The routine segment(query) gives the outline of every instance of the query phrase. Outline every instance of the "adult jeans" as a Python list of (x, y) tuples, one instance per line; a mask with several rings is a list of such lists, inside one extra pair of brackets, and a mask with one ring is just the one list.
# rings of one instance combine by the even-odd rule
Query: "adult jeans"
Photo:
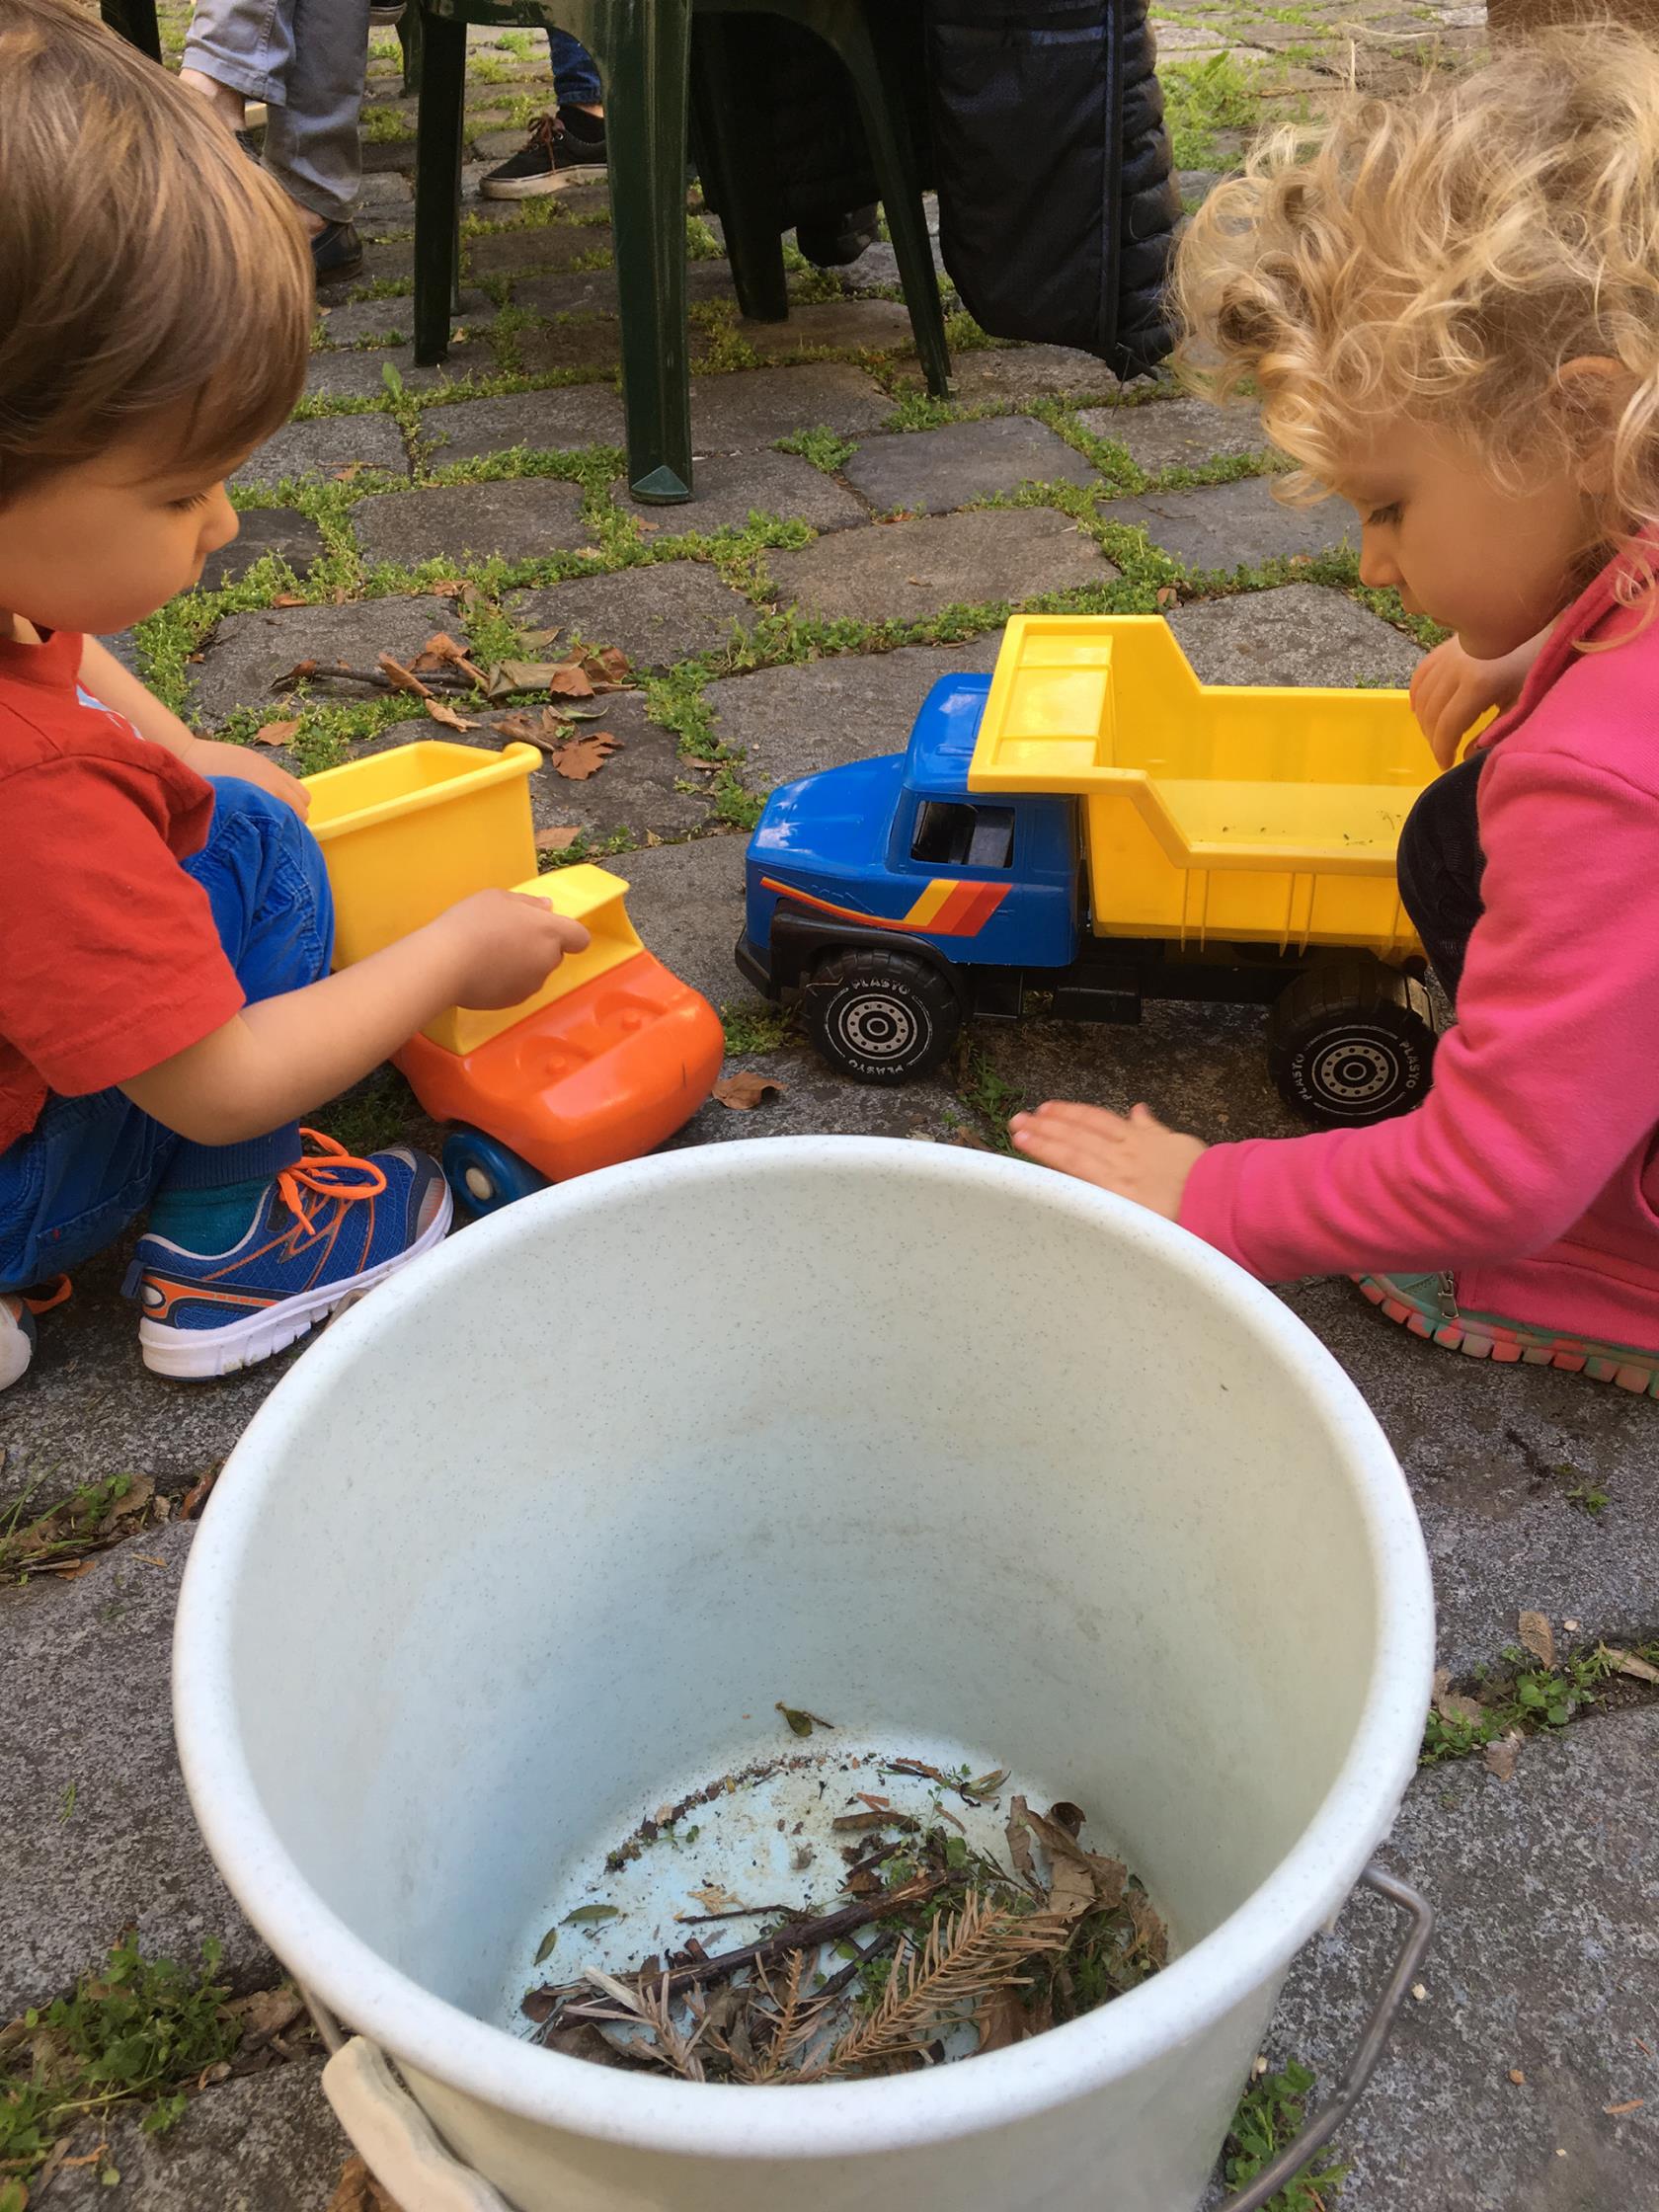
[(1484, 861), (1478, 838), (1477, 781), (1487, 753), (1481, 750), (1443, 773), (1423, 790), (1407, 817), (1399, 835), (1396, 867), (1401, 899), (1447, 996), (1456, 1001), (1469, 937), (1483, 910), (1481, 889)]
[[(161, 1188), (210, 1189), (276, 1174), (301, 1156), (300, 1131), (292, 1124), (242, 1144), (212, 1148), (188, 1142), (141, 1111), (117, 1087), (76, 1098), (50, 1094), (34, 1129), (0, 1152), (0, 1289), (20, 1289), (76, 1267), (109, 1245)], [(333, 903), (319, 845), (290, 808), (256, 785), (214, 778), (215, 808), (205, 846), (181, 865), (206, 890), (215, 927), (250, 1004), (319, 981), (331, 967), (334, 930)]]
[(369, 29), (369, 0), (196, 0), (183, 64), (269, 106), (263, 164), (292, 199), (328, 222), (349, 220), (355, 208), (361, 181), (359, 125)]
[(548, 40), (556, 102), (561, 106), (596, 107), (602, 104), (602, 90), (596, 66), (587, 49), (573, 36), (549, 26)]

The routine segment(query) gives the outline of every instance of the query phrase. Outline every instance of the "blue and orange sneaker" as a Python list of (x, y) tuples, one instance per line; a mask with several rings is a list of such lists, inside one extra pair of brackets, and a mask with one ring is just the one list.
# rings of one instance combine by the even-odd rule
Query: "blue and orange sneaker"
[(1363, 1295), (1386, 1316), (1413, 1334), (1469, 1357), (1507, 1364), (1547, 1366), (1611, 1382), (1631, 1392), (1659, 1398), (1659, 1353), (1553, 1332), (1512, 1319), (1460, 1307), (1454, 1279), (1446, 1275), (1376, 1276), (1354, 1278)]
[(61, 1276), (51, 1282), (21, 1291), (0, 1294), (0, 1390), (22, 1378), (31, 1363), (36, 1343), (36, 1315), (49, 1311), (73, 1295), (69, 1277)]
[(158, 1374), (178, 1379), (212, 1378), (258, 1363), (289, 1345), (343, 1304), (441, 1241), (452, 1218), (450, 1193), (436, 1161), (401, 1146), (358, 1159), (327, 1136), (306, 1129), (301, 1135), (314, 1148), (276, 1176), (236, 1246), (217, 1254), (200, 1254), (152, 1232), (140, 1238), (125, 1289), (144, 1308), (138, 1332), (143, 1363)]

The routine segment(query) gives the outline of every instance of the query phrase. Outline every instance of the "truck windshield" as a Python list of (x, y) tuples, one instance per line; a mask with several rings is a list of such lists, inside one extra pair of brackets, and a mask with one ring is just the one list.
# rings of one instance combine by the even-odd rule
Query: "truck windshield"
[(923, 800), (917, 810), (911, 845), (911, 859), (928, 864), (1008, 869), (1012, 862), (1014, 835), (1014, 810), (1006, 807), (975, 806), (951, 801)]

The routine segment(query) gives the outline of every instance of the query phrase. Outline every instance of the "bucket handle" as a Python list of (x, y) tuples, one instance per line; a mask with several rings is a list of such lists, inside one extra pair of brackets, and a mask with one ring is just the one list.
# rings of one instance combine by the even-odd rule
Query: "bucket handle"
[(1434, 1913), (1420, 1893), (1373, 1861), (1364, 1871), (1360, 1880), (1409, 1915), (1411, 1923), (1387, 1985), (1374, 2009), (1357, 2049), (1330, 2099), (1305, 2124), (1293, 2143), (1241, 2191), (1224, 2199), (1216, 2212), (1259, 2212), (1331, 2138), (1358, 2101), (1378, 2062), (1432, 1936)]

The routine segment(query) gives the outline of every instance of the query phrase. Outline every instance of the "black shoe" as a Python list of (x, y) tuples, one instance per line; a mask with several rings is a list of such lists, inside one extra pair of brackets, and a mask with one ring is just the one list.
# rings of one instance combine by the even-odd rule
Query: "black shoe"
[(362, 242), (354, 222), (338, 221), (328, 224), (311, 238), (311, 249), (316, 282), (338, 282), (359, 273), (363, 262)]
[(540, 117), (531, 128), (525, 146), (481, 179), (480, 196), (498, 199), (515, 199), (555, 193), (575, 184), (601, 181), (607, 176), (604, 120), (580, 110), (561, 108), (557, 115)]
[(808, 261), (821, 268), (843, 267), (855, 263), (879, 235), (877, 206), (873, 203), (840, 215), (807, 221), (797, 225), (796, 237), (799, 250)]

